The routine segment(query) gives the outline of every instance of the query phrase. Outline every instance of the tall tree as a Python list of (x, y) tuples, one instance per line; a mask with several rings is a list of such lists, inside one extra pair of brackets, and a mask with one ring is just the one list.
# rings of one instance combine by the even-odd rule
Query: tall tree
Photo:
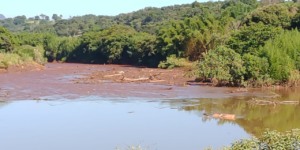
[(24, 16), (18, 16), (14, 18), (12, 19), (14, 19), (13, 23), (16, 25), (24, 24), (26, 20), (26, 16), (22, 15)]
[(60, 15), (54, 14), (53, 13), (52, 18), (53, 20), (57, 21), (62, 19), (62, 15), (58, 16)]

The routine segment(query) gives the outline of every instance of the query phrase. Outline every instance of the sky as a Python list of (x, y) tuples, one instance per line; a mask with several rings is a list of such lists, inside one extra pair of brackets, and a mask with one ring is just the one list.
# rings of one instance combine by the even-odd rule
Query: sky
[[(117, 15), (121, 13), (126, 13), (138, 10), (147, 7), (160, 7), (173, 5), (178, 4), (185, 4), (194, 2), (196, 0), (135, 0), (3, 0), (0, 5), (0, 14), (2, 14), (6, 17), (13, 17), (21, 15), (25, 15), (27, 17), (33, 17), (37, 15), (43, 14), (47, 15), (51, 18), (54, 13), (59, 15), (63, 15), (63, 18), (68, 18), (72, 16), (80, 16), (88, 14), (101, 15), (108, 15), (112, 16)], [(202, 2), (207, 0), (197, 0), (198, 2)]]

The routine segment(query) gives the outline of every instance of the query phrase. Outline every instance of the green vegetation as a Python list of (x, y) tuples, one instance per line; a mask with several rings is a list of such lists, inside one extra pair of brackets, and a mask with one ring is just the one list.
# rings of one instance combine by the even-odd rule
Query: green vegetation
[(24, 16), (17, 16), (13, 18), (3, 18), (0, 22), (0, 49), (2, 66), (8, 66), (7, 57), (11, 55), (18, 55), (19, 59), (36, 61), (40, 63), (44, 62), (43, 56), (49, 61), (92, 63), (110, 63), (140, 65), (152, 67), (171, 68), (185, 66), (189, 64), (186, 60), (198, 63), (198, 67), (194, 73), (195, 77), (204, 81), (213, 81), (216, 85), (237, 86), (268, 86), (274, 84), (284, 84), (294, 86), (299, 83), (300, 59), (299, 43), (300, 13), (300, 4), (295, 1), (291, 2), (262, 0), (228, 0), (224, 1), (199, 3), (195, 1), (191, 4), (178, 5), (159, 8), (148, 7), (135, 12), (113, 16), (101, 16), (89, 15), (72, 17), (68, 19), (62, 19), (62, 15), (54, 14), (50, 17), (44, 14), (28, 18)]
[(186, 59), (184, 58), (179, 58), (175, 56), (177, 55), (172, 55), (166, 58), (168, 59), (165, 61), (161, 61), (159, 65), (158, 66), (159, 68), (166, 69), (171, 69), (177, 67), (189, 67), (189, 68), (193, 67), (193, 64)]
[(228, 149), (236, 150), (243, 149), (276, 149), (300, 149), (300, 130), (293, 130), (282, 133), (275, 131), (271, 131), (267, 130), (267, 131), (263, 133), (260, 137), (256, 139), (247, 139), (238, 141), (232, 144), (233, 145), (229, 148)]
[(20, 44), (17, 37), (13, 35), (3, 27), (0, 27), (0, 33), (1, 31), (0, 38), (0, 69), (6, 69), (10, 66), (14, 65), (15, 66), (21, 65), (25, 63), (30, 63), (35, 62), (41, 64), (45, 64), (46, 60), (44, 56), (44, 50), (43, 46), (36, 45), (32, 46), (25, 44)]

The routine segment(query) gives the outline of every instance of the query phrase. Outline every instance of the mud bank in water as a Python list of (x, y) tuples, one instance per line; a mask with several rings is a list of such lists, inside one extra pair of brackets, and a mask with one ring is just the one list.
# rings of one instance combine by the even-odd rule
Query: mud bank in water
[[(194, 79), (186, 77), (183, 70), (179, 69), (169, 70), (142, 68), (138, 68), (130, 66), (116, 65), (102, 65), (59, 63), (49, 63), (42, 69), (35, 69), (24, 71), (9, 71), (4, 73), (0, 73), (0, 99), (3, 100), (40, 99), (49, 99), (47, 97), (51, 97), (55, 100), (55, 97), (74, 98), (93, 95), (105, 97), (134, 97), (157, 98), (221, 98), (237, 96), (262, 95), (262, 91), (258, 91), (251, 90), (239, 92), (231, 92), (234, 91), (238, 91), (237, 88), (217, 87), (205, 86), (191, 83), (190, 81)], [(144, 80), (131, 82), (135, 79), (146, 79)]]

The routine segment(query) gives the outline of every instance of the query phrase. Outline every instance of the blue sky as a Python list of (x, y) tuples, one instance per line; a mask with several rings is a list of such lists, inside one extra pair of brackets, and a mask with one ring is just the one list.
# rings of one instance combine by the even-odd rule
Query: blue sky
[[(3, 0), (0, 5), (0, 13), (8, 17), (14, 17), (20, 15), (26, 15), (27, 17), (31, 17), (42, 14), (42, 13), (51, 17), (54, 13), (58, 14), (62, 14), (64, 18), (68, 18), (71, 16), (75, 16), (88, 14), (103, 15), (116, 15), (120, 13), (125, 13), (138, 10), (147, 7), (159, 7), (180, 4), (192, 3), (196, 0), (160, 0), (162, 1), (154, 0), (44, 0), (46, 1), (40, 0)], [(202, 2), (207, 0), (198, 0), (198, 2)]]

